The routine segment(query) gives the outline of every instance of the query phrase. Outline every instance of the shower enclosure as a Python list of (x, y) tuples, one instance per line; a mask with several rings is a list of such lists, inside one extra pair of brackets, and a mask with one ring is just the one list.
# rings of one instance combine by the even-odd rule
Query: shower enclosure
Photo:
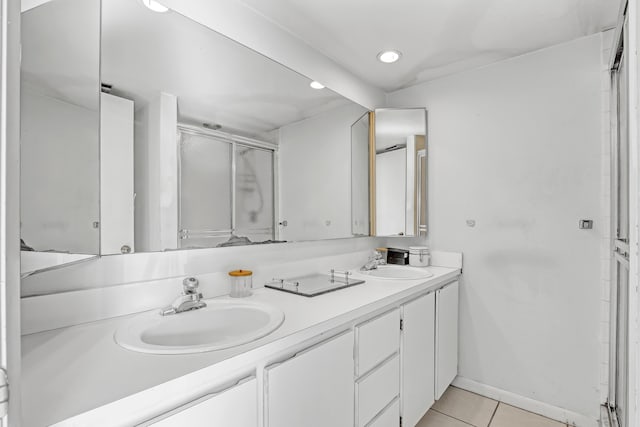
[(275, 240), (274, 211), (274, 158), (275, 146), (264, 142), (194, 127), (180, 125), (179, 130), (179, 244), (181, 248), (198, 247), (213, 247), (231, 240), (238, 241), (237, 237), (247, 237), (252, 243)]

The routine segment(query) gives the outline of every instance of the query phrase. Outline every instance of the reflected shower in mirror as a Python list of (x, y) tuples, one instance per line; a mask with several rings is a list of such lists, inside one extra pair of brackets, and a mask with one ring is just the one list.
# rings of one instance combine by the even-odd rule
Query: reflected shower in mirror
[[(179, 126), (180, 161), (179, 208), (179, 241), (182, 248), (210, 246), (236, 246), (253, 242), (270, 243), (274, 241), (274, 164), (273, 159), (275, 146), (265, 143), (257, 147), (257, 142), (246, 138), (223, 138), (194, 127)], [(217, 197), (205, 197), (208, 193)]]
[(63, 263), (76, 261), (99, 252), (99, 126), (100, 0), (53, 0), (22, 12), (21, 27), (22, 50), (21, 73), (21, 217), (22, 269), (24, 273)]
[(427, 180), (426, 133), (426, 109), (376, 109), (375, 117), (375, 236), (422, 236), (427, 234)]

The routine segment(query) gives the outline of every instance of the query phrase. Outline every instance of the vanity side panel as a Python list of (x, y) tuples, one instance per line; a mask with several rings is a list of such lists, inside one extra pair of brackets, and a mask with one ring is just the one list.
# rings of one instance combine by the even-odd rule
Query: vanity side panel
[(439, 399), (456, 376), (458, 371), (458, 310), (459, 282), (455, 281), (436, 292), (436, 378), (435, 399)]

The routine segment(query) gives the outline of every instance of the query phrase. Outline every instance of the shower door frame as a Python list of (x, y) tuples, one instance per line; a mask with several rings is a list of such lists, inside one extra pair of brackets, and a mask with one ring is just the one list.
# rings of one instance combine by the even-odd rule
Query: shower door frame
[[(629, 233), (630, 225), (628, 211), (630, 201), (629, 186), (629, 131), (628, 120), (629, 116), (628, 93), (628, 63), (627, 54), (624, 49), (626, 31), (624, 26), (616, 59), (611, 70), (611, 114), (612, 118), (611, 141), (611, 186), (612, 255), (611, 268), (609, 378), (608, 404), (610, 415), (610, 421), (613, 427), (626, 427), (628, 416), (628, 377), (628, 365), (629, 295), (628, 288), (630, 276), (629, 271)], [(620, 206), (627, 206), (627, 212), (621, 211)], [(621, 205), (622, 198), (626, 201)]]
[(180, 195), (182, 190), (181, 178), (182, 174), (182, 162), (181, 151), (182, 135), (187, 134), (215, 140), (219, 142), (228, 143), (231, 147), (231, 178), (230, 182), (231, 190), (231, 230), (205, 230), (207, 235), (194, 236), (198, 238), (205, 238), (216, 237), (215, 233), (222, 235), (235, 233), (236, 229), (236, 160), (236, 150), (238, 146), (272, 152), (272, 178), (273, 200), (272, 224), (271, 228), (274, 241), (279, 238), (279, 231), (277, 226), (278, 210), (278, 177), (277, 173), (278, 155), (278, 146), (272, 143), (219, 131), (211, 130), (187, 124), (179, 123), (177, 127), (176, 142), (178, 175), (177, 186), (178, 228), (177, 232), (179, 249), (182, 248), (181, 242), (189, 239), (189, 233), (185, 233), (182, 223), (182, 199)]
[[(611, 427), (634, 427), (638, 421), (638, 317), (638, 264), (639, 260), (638, 241), (639, 184), (638, 109), (638, 61), (637, 56), (638, 34), (637, 0), (622, 3), (614, 40), (613, 53), (610, 61), (611, 91), (611, 240), (612, 260), (610, 306), (610, 318), (609, 387), (606, 405)], [(620, 205), (626, 212), (627, 218), (623, 220), (629, 227), (620, 229)], [(626, 188), (619, 185), (625, 178), (619, 165), (624, 165), (628, 172), (626, 176), (628, 184)], [(627, 197), (627, 205), (619, 203), (622, 197)]]

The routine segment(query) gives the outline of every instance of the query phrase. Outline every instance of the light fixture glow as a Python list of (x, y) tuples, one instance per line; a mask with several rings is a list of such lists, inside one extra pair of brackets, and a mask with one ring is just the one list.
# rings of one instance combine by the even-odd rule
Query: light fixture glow
[(326, 87), (320, 83), (316, 81), (312, 81), (310, 84), (310, 87), (314, 89), (323, 89)]
[(386, 51), (380, 52), (377, 56), (378, 60), (384, 63), (393, 63), (399, 60), (401, 56), (401, 52), (394, 50), (388, 50), (390, 51)]
[(161, 4), (154, 0), (141, 0), (144, 6), (145, 6), (149, 9), (155, 12), (162, 13), (166, 12), (170, 9)]

